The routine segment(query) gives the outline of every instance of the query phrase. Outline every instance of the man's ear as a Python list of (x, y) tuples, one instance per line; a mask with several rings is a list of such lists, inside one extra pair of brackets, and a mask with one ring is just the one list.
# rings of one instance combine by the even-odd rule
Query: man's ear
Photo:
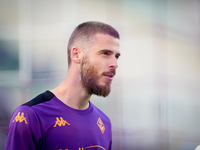
[(71, 60), (75, 62), (76, 63), (80, 63), (81, 61), (81, 50), (77, 47), (72, 47), (71, 54)]

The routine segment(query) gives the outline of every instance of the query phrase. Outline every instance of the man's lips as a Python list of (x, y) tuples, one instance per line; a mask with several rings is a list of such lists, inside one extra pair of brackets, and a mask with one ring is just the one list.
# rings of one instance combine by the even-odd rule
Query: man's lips
[(113, 79), (114, 75), (113, 74), (109, 74), (107, 75), (103, 75), (106, 76), (111, 82)]
[(112, 80), (115, 75), (115, 70), (110, 70), (112, 71), (103, 73), (104, 77), (105, 75), (107, 79), (111, 81), (112, 81)]

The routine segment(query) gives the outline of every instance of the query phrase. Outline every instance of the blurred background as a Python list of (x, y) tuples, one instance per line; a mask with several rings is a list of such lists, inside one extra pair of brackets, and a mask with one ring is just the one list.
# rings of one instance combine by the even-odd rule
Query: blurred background
[(62, 82), (67, 72), (67, 45), (68, 39), (74, 28), (79, 24), (86, 21), (100, 21), (110, 24), (120, 32), (121, 40), (119, 66), (117, 73), (112, 85), (112, 93), (106, 98), (93, 96), (91, 101), (108, 115), (112, 121), (113, 133), (113, 150), (194, 150), (200, 143), (200, 0), (83, 0), (48, 0), (0, 0), (0, 149), (3, 150), (5, 147), (8, 124), (11, 116), (16, 107), (40, 94), (46, 90), (51, 90)]

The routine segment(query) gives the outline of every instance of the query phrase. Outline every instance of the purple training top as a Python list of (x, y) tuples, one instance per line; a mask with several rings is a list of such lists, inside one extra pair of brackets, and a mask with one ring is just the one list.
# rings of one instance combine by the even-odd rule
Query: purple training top
[(85, 110), (77, 110), (70, 107), (66, 105), (62, 102), (55, 96), (49, 91), (44, 92), (32, 100), (18, 107), (14, 112), (11, 119), (9, 126), (6, 146), (6, 150), (71, 150), (110, 150), (112, 141), (111, 128), (111, 123), (108, 117), (101, 111), (97, 108), (90, 102), (89, 108)]

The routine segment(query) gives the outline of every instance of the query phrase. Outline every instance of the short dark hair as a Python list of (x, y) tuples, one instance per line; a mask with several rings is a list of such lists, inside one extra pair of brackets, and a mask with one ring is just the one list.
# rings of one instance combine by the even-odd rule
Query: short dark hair
[(71, 35), (69, 39), (68, 46), (68, 65), (69, 67), (71, 63), (71, 59), (70, 52), (71, 54), (71, 49), (74, 45), (76, 42), (76, 45), (79, 41), (79, 44), (85, 45), (86, 44), (91, 44), (94, 40), (93, 41), (95, 34), (100, 33), (107, 34), (115, 38), (120, 39), (119, 33), (111, 26), (107, 24), (100, 22), (92, 21), (88, 21), (90, 22), (85, 22), (77, 26)]

